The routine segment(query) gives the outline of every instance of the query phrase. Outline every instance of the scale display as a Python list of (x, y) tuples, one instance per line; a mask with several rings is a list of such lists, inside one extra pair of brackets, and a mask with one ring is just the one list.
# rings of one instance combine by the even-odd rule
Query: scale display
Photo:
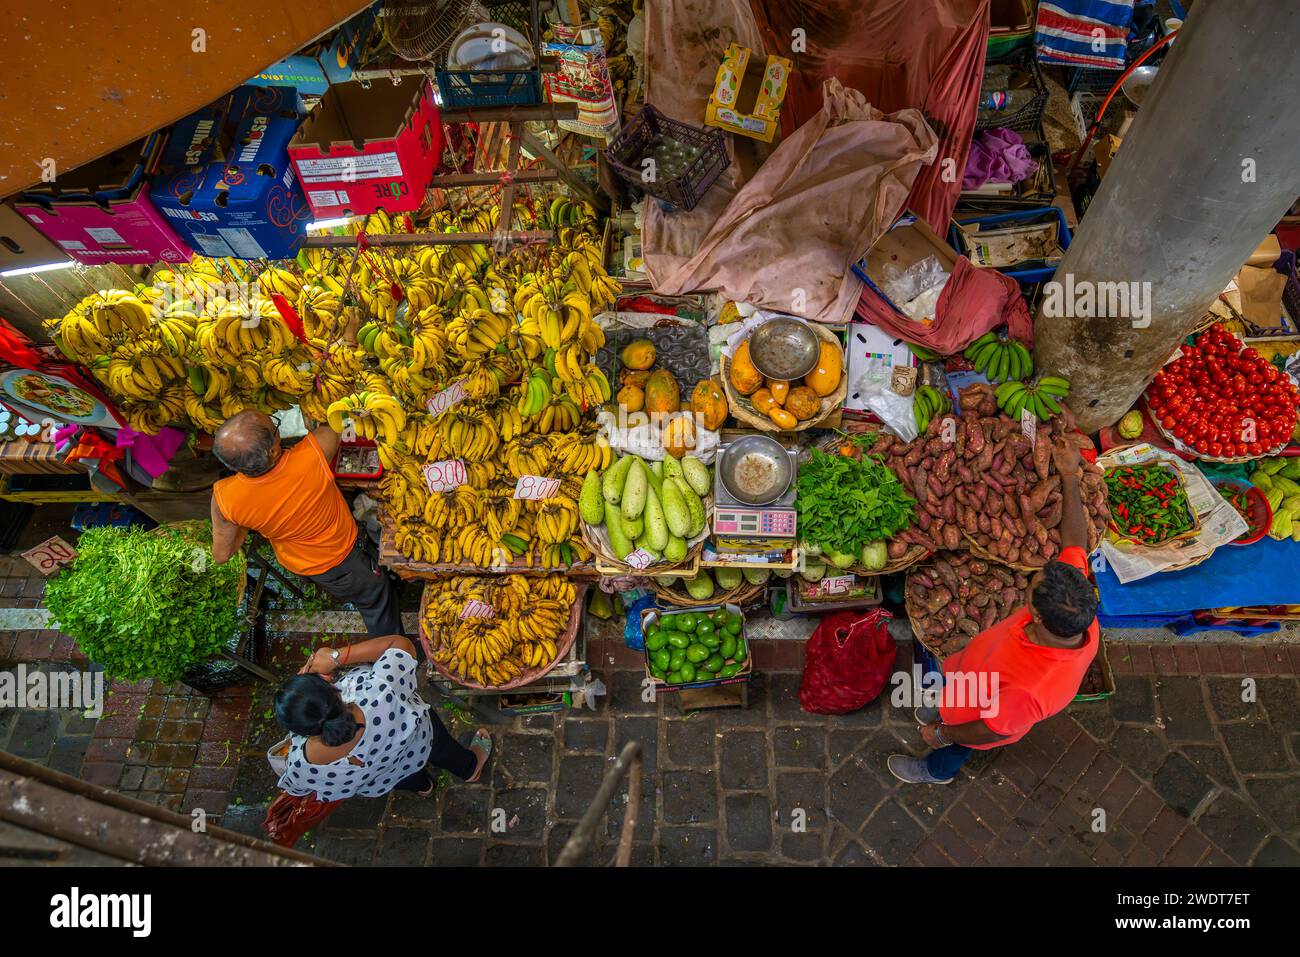
[(789, 509), (715, 507), (713, 526), (715, 536), (724, 537), (793, 539), (796, 535), (796, 511)]

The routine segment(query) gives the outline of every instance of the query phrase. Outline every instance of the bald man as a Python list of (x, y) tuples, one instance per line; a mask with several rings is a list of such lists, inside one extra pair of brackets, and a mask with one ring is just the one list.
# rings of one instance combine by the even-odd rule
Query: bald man
[(218, 459), (237, 474), (214, 484), (211, 510), (214, 559), (223, 564), (241, 547), (250, 529), (265, 535), (285, 569), (313, 581), (337, 600), (351, 603), (364, 619), (369, 635), (377, 637), (403, 633), (397, 593), (387, 573), (363, 551), (358, 528), (339, 490), (330, 464), (339, 446), (340, 436), (327, 426), (320, 426), (288, 450), (282, 449), (276, 424), (265, 413), (246, 409), (225, 422), (214, 437), (213, 450)]

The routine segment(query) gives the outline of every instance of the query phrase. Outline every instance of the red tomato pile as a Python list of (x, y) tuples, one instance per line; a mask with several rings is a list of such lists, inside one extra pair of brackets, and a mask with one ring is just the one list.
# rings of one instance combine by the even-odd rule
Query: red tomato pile
[(1297, 420), (1300, 392), (1281, 371), (1222, 327), (1216, 324), (1203, 333), (1192, 347), (1183, 347), (1182, 355), (1156, 375), (1145, 393), (1151, 412), (1167, 432), (1198, 453), (1217, 459), (1264, 455), (1290, 440)]

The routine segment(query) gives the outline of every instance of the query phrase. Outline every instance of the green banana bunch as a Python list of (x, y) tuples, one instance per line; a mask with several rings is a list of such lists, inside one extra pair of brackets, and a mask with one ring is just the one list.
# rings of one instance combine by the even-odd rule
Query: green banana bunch
[(1067, 397), (1071, 386), (1067, 380), (1056, 376), (1043, 376), (1033, 383), (1010, 381), (1002, 383), (995, 391), (995, 398), (1000, 409), (1013, 419), (1018, 419), (1026, 408), (1041, 421), (1046, 421), (1053, 416), (1061, 414), (1062, 409), (1057, 399)]
[(1027, 348), (1021, 343), (1013, 339), (1002, 340), (996, 332), (988, 332), (978, 338), (967, 347), (963, 354), (975, 367), (976, 371), (987, 376), (990, 381), (1001, 382), (1026, 379), (1033, 374), (1033, 359)]
[(951, 410), (951, 401), (947, 394), (929, 385), (920, 385), (916, 390), (913, 406), (914, 418), (920, 434), (924, 434), (933, 418), (937, 415), (942, 415)]

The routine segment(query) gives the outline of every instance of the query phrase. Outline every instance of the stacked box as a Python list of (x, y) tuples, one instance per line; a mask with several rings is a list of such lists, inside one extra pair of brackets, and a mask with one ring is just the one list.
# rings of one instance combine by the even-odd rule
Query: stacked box
[[(305, 237), (311, 214), (286, 150), (301, 118), (300, 101), (295, 90), (281, 87), (244, 87), (228, 98), (180, 122), (172, 134), (177, 146), (164, 159), (164, 175), (149, 193), (158, 208), (192, 248), (205, 256), (272, 260), (293, 258)], [(167, 162), (179, 158), (184, 165), (168, 170)]]

